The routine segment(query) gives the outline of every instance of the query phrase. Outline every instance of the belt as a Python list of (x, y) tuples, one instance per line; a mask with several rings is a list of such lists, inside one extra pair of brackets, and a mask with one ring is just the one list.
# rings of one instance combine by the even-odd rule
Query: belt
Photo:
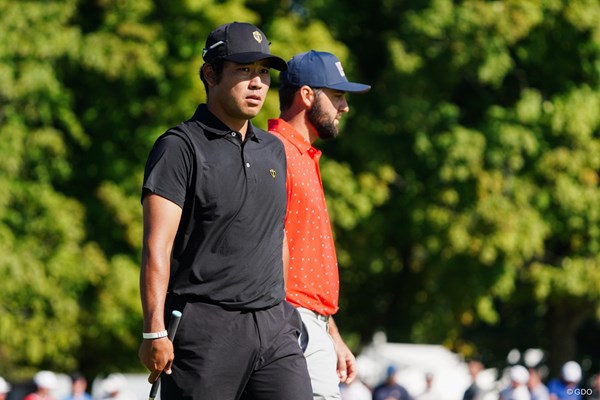
[(323, 315), (318, 313), (314, 311), (303, 307), (300, 307), (298, 308), (302, 310), (302, 312), (309, 312), (315, 316), (318, 320), (328, 323), (330, 318), (330, 316)]
[(327, 323), (329, 322), (330, 316), (327, 316), (319, 314), (313, 311), (317, 319)]

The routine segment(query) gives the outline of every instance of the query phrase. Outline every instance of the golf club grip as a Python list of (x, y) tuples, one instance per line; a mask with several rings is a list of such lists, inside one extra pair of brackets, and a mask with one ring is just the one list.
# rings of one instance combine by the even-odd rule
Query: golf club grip
[[(169, 322), (168, 331), (168, 337), (170, 341), (173, 341), (182, 315), (181, 311), (174, 310), (171, 315)], [(160, 384), (160, 376), (152, 385), (149, 396), (149, 400), (153, 400), (156, 398)]]

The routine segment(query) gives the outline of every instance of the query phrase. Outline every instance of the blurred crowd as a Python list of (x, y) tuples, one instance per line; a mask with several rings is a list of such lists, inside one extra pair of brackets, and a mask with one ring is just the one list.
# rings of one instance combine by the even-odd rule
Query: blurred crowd
[[(479, 382), (478, 377), (484, 366), (482, 362), (477, 360), (469, 360), (468, 365), (471, 383), (464, 392), (461, 400), (600, 400), (600, 371), (587, 380), (582, 380), (582, 370), (580, 365), (574, 361), (567, 362), (562, 366), (560, 376), (550, 378), (545, 382), (538, 367), (527, 367), (523, 365), (513, 365), (507, 368), (494, 385), (484, 385)], [(443, 393), (443, 389), (434, 385), (435, 375), (431, 373), (425, 373), (425, 389), (419, 393), (412, 393), (398, 381), (397, 376), (403, 371), (398, 371), (394, 365), (390, 365), (387, 369), (384, 381), (370, 388), (360, 377), (350, 384), (342, 386), (342, 400), (439, 400), (449, 398)]]
[[(467, 364), (471, 382), (461, 397), (454, 400), (600, 400), (600, 371), (593, 375), (588, 379), (583, 379), (581, 366), (576, 361), (569, 361), (563, 365), (559, 377), (545, 377), (538, 367), (528, 367), (518, 364), (510, 366), (503, 371), (499, 379), (491, 385), (479, 379), (481, 373), (486, 368), (480, 360), (470, 360)], [(61, 376), (51, 371), (39, 371), (34, 377), (31, 386), (12, 387), (6, 380), (0, 377), (0, 400), (138, 400), (145, 397), (139, 393), (135, 394), (130, 381), (123, 374), (115, 373), (94, 381), (94, 392), (89, 390), (88, 380), (82, 373), (74, 373), (68, 376), (70, 389), (68, 394), (57, 395)], [(425, 384), (419, 393), (412, 392), (398, 380), (398, 375), (403, 373), (394, 365), (388, 365), (385, 376), (378, 384), (370, 386), (358, 377), (352, 383), (341, 385), (342, 400), (442, 400), (450, 398), (440, 385), (436, 385), (436, 376), (432, 373), (424, 373)]]
[(89, 392), (88, 381), (84, 375), (78, 372), (74, 373), (69, 376), (70, 382), (70, 389), (68, 394), (60, 395), (62, 386), (60, 380), (61, 376), (51, 371), (41, 370), (34, 375), (32, 385), (19, 385), (19, 387), (12, 387), (4, 378), (0, 377), (0, 400), (138, 400), (139, 398), (131, 393), (128, 388), (128, 383), (124, 375), (117, 373), (113, 373), (98, 381), (98, 388), (93, 395)]

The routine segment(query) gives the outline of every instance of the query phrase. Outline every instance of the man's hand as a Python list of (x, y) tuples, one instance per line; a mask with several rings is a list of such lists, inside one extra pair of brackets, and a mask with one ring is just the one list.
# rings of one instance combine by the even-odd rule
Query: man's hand
[(351, 351), (345, 343), (340, 335), (336, 325), (332, 318), (330, 318), (329, 325), (329, 332), (334, 344), (337, 356), (337, 373), (340, 381), (348, 384), (353, 381), (357, 374), (356, 360)]
[(337, 371), (340, 381), (348, 384), (353, 381), (357, 374), (356, 365), (356, 361), (354, 356), (350, 350), (343, 341), (338, 342), (334, 342), (336, 350), (338, 360), (337, 365)]
[(149, 339), (143, 340), (138, 353), (139, 358), (143, 365), (150, 370), (150, 374), (147, 381), (152, 384), (158, 379), (161, 373), (171, 374), (171, 368), (174, 357), (173, 343), (166, 337), (164, 338), (148, 340)]

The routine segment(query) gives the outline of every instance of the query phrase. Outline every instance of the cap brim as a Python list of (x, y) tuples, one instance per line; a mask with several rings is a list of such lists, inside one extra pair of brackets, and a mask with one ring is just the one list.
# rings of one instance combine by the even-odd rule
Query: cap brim
[(342, 83), (334, 84), (326, 86), (327, 88), (352, 93), (363, 93), (369, 91), (371, 88), (371, 86), (363, 84), (351, 82), (340, 82)]
[(257, 61), (264, 60), (268, 60), (270, 67), (279, 71), (283, 71), (287, 70), (287, 63), (283, 59), (273, 55), (259, 52), (250, 52), (246, 53), (239, 53), (224, 57), (227, 60), (242, 64), (253, 63)]

